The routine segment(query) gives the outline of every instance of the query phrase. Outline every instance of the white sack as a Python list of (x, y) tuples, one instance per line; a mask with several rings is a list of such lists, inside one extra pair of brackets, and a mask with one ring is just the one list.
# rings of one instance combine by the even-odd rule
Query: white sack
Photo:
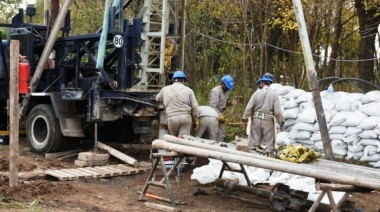
[(341, 140), (339, 140), (335, 139), (331, 141), (331, 145), (333, 149), (340, 149), (347, 150), (347, 146), (348, 146), (346, 143)]
[(380, 154), (376, 154), (372, 155), (371, 156), (367, 155), (364, 154), (360, 159), (360, 161), (372, 162), (376, 162), (380, 160)]
[(367, 145), (369, 146), (365, 146), (364, 151), (363, 150), (364, 155), (373, 156), (371, 155), (377, 154), (377, 146)]
[(352, 136), (353, 135), (357, 135), (363, 131), (363, 129), (360, 129), (356, 127), (347, 127), (347, 129), (344, 135), (346, 137)]
[(358, 134), (358, 138), (359, 137), (363, 139), (375, 139), (379, 136), (378, 135), (375, 131), (371, 130), (364, 130), (364, 131)]
[(330, 134), (330, 139), (335, 140), (333, 139), (339, 140), (343, 140), (341, 141), (345, 140), (345, 138), (343, 134)]
[(379, 102), (380, 100), (380, 91), (376, 90), (374, 91), (367, 92), (362, 98), (361, 101), (364, 105), (365, 104), (372, 102)]
[(270, 86), (270, 88), (274, 91), (275, 91), (279, 88), (283, 86), (282, 84), (276, 83), (272, 83)]
[(359, 125), (364, 119), (368, 117), (367, 115), (360, 111), (357, 111), (353, 112), (347, 112), (348, 117), (346, 119), (341, 125), (351, 127), (355, 127)]
[(329, 129), (329, 134), (344, 134), (346, 132), (347, 128), (348, 127), (342, 126), (334, 126)]
[(288, 99), (294, 98), (292, 99), (297, 99), (299, 97), (303, 94), (307, 92), (301, 89), (295, 89), (290, 91), (285, 95), (283, 96)]
[(290, 91), (296, 89), (292, 86), (286, 85), (284, 86), (278, 87), (275, 91), (276, 94), (280, 96), (286, 95), (286, 94), (290, 92)]
[(365, 146), (370, 145), (377, 146), (377, 152), (380, 152), (380, 141), (376, 139), (361, 139), (360, 142), (360, 144), (365, 145)]
[(298, 107), (299, 106), (297, 102), (296, 102), (294, 98), (290, 98), (289, 100), (284, 103), (283, 102), (283, 107), (286, 109)]
[(285, 109), (285, 112), (284, 110), (283, 115), (284, 119), (297, 119), (297, 118), (299, 114), (299, 108), (295, 107), (297, 108)]
[(362, 151), (360, 152), (352, 152), (348, 151), (347, 154), (346, 159), (349, 159), (358, 160), (363, 157), (364, 153)]
[(302, 94), (296, 99), (296, 101), (297, 103), (310, 102), (314, 101), (313, 100), (312, 93), (310, 92), (306, 92)]
[(297, 119), (297, 121), (301, 123), (301, 122), (310, 123), (315, 123), (316, 119), (316, 115), (315, 108), (311, 107), (307, 107), (309, 108), (305, 108), (302, 112), (303, 113), (300, 113)]
[(334, 126), (340, 125), (344, 122), (345, 122), (347, 118), (347, 114), (348, 115), (346, 111), (343, 111), (339, 112), (334, 116), (333, 117), (330, 122), (331, 123), (329, 123), (331, 127)]
[(364, 146), (360, 144), (356, 145), (348, 145), (348, 151), (353, 153), (362, 152), (363, 152), (364, 148)]
[(380, 117), (380, 112), (379, 107), (380, 109), (380, 103), (369, 103), (371, 104), (364, 105), (359, 109), (364, 113), (369, 116), (373, 116)]
[(314, 124), (310, 123), (304, 123), (300, 122), (302, 123), (298, 123), (294, 125), (292, 129), (295, 130), (302, 130), (314, 132)]
[(357, 127), (357, 128), (365, 130), (371, 130), (375, 128), (379, 123), (380, 121), (380, 117), (375, 117), (369, 116), (371, 117), (368, 117), (363, 120), (362, 121)]

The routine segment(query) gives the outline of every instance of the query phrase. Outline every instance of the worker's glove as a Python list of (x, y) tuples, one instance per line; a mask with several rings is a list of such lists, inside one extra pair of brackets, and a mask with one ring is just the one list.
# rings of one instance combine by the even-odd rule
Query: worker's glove
[(244, 128), (247, 128), (248, 122), (248, 120), (247, 119), (243, 119), (242, 121)]
[(195, 122), (194, 120), (193, 126), (193, 130), (196, 131), (197, 131), (197, 130), (199, 127), (199, 122), (197, 119)]
[(225, 123), (226, 122), (226, 118), (221, 114), (219, 114), (218, 121), (221, 123)]

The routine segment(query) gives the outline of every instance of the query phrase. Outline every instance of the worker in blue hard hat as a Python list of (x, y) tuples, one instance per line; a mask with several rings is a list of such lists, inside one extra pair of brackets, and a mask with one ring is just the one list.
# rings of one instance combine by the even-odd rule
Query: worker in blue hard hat
[(233, 90), (234, 86), (234, 80), (232, 76), (230, 75), (226, 75), (221, 78), (221, 83), (217, 86), (212, 89), (209, 94), (207, 103), (208, 105), (209, 106), (213, 108), (217, 111), (219, 118), (218, 133), (217, 131), (216, 141), (219, 142), (224, 142), (225, 136), (225, 123), (227, 119), (225, 115), (226, 107), (229, 105), (235, 105), (237, 101), (233, 100), (229, 100), (229, 91)]
[(266, 73), (257, 80), (256, 84), (259, 88), (252, 95), (247, 105), (243, 114), (242, 120), (246, 128), (249, 117), (251, 117), (251, 124), (249, 140), (249, 147), (262, 153), (267, 154), (271, 153), (274, 149), (276, 132), (275, 131), (275, 124), (278, 123), (282, 132), (284, 129), (284, 118), (283, 118), (278, 95), (269, 87), (273, 82), (273, 75), (269, 73)]
[(169, 134), (175, 136), (190, 135), (191, 130), (193, 125), (195, 131), (199, 127), (198, 114), (198, 103), (195, 97), (194, 91), (185, 85), (187, 78), (186, 74), (182, 71), (176, 71), (173, 75), (173, 79), (174, 83), (170, 85), (163, 87), (157, 95), (155, 101), (164, 103), (166, 115)]

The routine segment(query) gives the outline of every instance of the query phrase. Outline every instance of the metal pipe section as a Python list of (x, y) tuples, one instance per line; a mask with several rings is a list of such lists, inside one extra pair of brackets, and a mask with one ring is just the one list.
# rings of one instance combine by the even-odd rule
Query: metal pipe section
[(218, 151), (200, 148), (171, 143), (163, 140), (155, 140), (152, 144), (152, 149), (163, 149), (196, 156), (216, 159), (228, 162), (233, 162), (239, 164), (284, 172), (304, 176), (326, 180), (333, 182), (346, 184), (361, 187), (373, 189), (380, 189), (380, 182), (377, 178), (375, 179), (365, 179), (358, 177), (350, 176), (346, 174), (339, 173), (339, 170), (335, 170), (335, 173), (330, 171), (322, 170), (317, 170), (303, 165), (289, 162), (289, 164), (281, 163), (278, 161), (270, 161), (258, 160), (253, 158), (230, 153), (218, 152)]
[(99, 40), (98, 55), (97, 60), (96, 69), (101, 70), (103, 69), (104, 61), (105, 50), (107, 39), (108, 30), (109, 24), (109, 15), (111, 4), (111, 0), (106, 0), (105, 7), (104, 11), (103, 24), (100, 41)]

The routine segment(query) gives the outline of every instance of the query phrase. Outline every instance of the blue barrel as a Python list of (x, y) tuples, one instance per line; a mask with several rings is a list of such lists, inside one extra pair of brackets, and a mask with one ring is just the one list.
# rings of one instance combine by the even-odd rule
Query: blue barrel
[(6, 40), (2, 40), (2, 46), (3, 48), (7, 48), (8, 46), (8, 41)]

